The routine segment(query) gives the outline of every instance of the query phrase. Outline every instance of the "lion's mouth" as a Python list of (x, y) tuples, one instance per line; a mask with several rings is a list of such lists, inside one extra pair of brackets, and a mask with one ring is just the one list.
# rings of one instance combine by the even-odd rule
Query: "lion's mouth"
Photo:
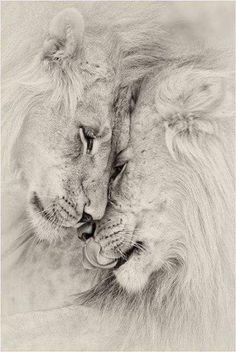
[(135, 245), (133, 246), (126, 251), (123, 256), (119, 258), (116, 265), (114, 269), (118, 269), (119, 268), (127, 262), (132, 255), (134, 255), (134, 254), (139, 252), (139, 250)]
[(78, 228), (82, 226), (82, 224), (88, 223), (92, 223), (92, 218), (88, 213), (83, 212), (82, 216), (79, 216), (75, 207), (72, 202), (68, 200), (64, 197), (58, 198), (51, 202), (51, 204), (45, 208), (40, 198), (36, 192), (33, 192), (30, 201), (32, 207), (36, 215), (40, 215), (42, 217), (46, 220), (50, 222), (53, 227), (57, 227), (59, 226), (66, 229), (71, 228)]
[(140, 252), (144, 250), (144, 246), (142, 241), (137, 241), (133, 246), (126, 251), (125, 251), (123, 256), (119, 258), (116, 265), (114, 269), (118, 269), (119, 268), (127, 262), (131, 257), (131, 256), (139, 254)]
[(95, 225), (90, 224), (90, 225), (85, 226), (79, 231), (80, 233), (79, 238), (84, 241), (83, 252), (83, 264), (84, 268), (89, 269), (94, 269), (98, 268), (107, 269), (111, 269), (115, 270), (119, 268), (127, 262), (131, 256), (137, 254), (141, 251), (143, 247), (143, 243), (141, 241), (137, 241), (134, 245), (124, 252), (119, 257), (107, 255), (102, 249), (101, 245), (97, 242), (93, 236), (95, 229)]

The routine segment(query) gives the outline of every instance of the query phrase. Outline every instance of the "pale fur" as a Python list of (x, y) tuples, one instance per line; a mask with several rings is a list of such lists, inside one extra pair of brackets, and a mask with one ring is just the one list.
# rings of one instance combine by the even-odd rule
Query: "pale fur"
[[(111, 274), (102, 273), (96, 287), (78, 298), (85, 302), (119, 314), (121, 324), (127, 329), (128, 341), (153, 349), (194, 349), (199, 350), (232, 349), (234, 345), (234, 315), (231, 310), (234, 305), (234, 219), (233, 154), (231, 150), (234, 132), (232, 80), (225, 71), (215, 68), (209, 69), (203, 57), (197, 57), (181, 62), (177, 59), (161, 67), (140, 86), (139, 97), (132, 115), (130, 144), (133, 154), (120, 178), (113, 187), (110, 203), (104, 217), (98, 225), (98, 230), (95, 237), (108, 257), (125, 251), (137, 241), (141, 241), (138, 253), (134, 254), (120, 267)], [(127, 312), (131, 313), (126, 320)], [(154, 138), (156, 132), (156, 143)]]
[[(112, 128), (112, 116), (109, 111), (109, 107), (112, 101), (112, 81), (113, 71), (103, 51), (95, 39), (86, 39), (84, 44), (84, 24), (82, 16), (76, 9), (66, 9), (53, 18), (47, 32), (36, 45), (32, 42), (32, 48), (26, 52), (25, 59), (20, 62), (22, 70), (18, 66), (10, 72), (3, 85), (3, 106), (2, 110), (3, 138), (3, 158), (4, 180), (9, 186), (3, 190), (9, 192), (15, 183), (22, 188), (23, 203), (27, 199), (28, 205), (18, 205), (26, 217), (40, 239), (45, 239), (51, 242), (58, 237), (62, 237), (69, 232), (59, 224), (81, 218), (83, 211), (87, 212), (94, 218), (102, 217), (106, 204), (106, 194), (108, 186)], [(82, 126), (89, 126), (97, 131), (96, 141), (94, 141), (93, 158), (94, 163), (91, 168), (91, 158), (86, 157), (86, 140), (80, 137)], [(50, 209), (51, 224), (36, 212), (31, 203), (35, 193), (41, 199), (44, 209)], [(52, 208), (54, 203), (60, 207), (64, 198), (72, 204), (63, 220), (55, 220)], [(91, 53), (91, 48), (95, 44), (96, 48)], [(63, 213), (59, 209), (58, 216)], [(94, 204), (98, 202), (99, 206)]]
[[(151, 111), (153, 117), (147, 124), (150, 130), (157, 130), (163, 141), (164, 155), (172, 166), (166, 175), (171, 192), (163, 202), (168, 204), (168, 214), (160, 218), (161, 207), (155, 207), (150, 219), (144, 222), (144, 231), (136, 235), (149, 246), (152, 260), (150, 276), (139, 277), (136, 264), (127, 269), (127, 275), (121, 276), (123, 270), (129, 263), (120, 268), (120, 273), (101, 272), (96, 287), (79, 297), (79, 301), (101, 309), (106, 318), (105, 311), (109, 316), (108, 323), (111, 333), (118, 327), (120, 332), (116, 349), (134, 348), (139, 349), (233, 349), (233, 278), (233, 225), (232, 204), (233, 186), (231, 166), (233, 162), (229, 137), (232, 133), (232, 122), (233, 108), (228, 102), (230, 90), (224, 69), (211, 69), (212, 63), (200, 55), (183, 57), (181, 49), (177, 54), (168, 49), (169, 43), (162, 40), (162, 34), (157, 24), (158, 12), (147, 11), (148, 15), (141, 13), (137, 17), (131, 12), (128, 16), (124, 10), (122, 16), (109, 27), (106, 23), (91, 27), (91, 32), (99, 30), (101, 35), (109, 45), (108, 51), (117, 71), (115, 86), (114, 108), (117, 117), (124, 119), (132, 113), (132, 128), (134, 128), (139, 109), (145, 107), (143, 95), (146, 90), (145, 84), (153, 75), (158, 77), (147, 90), (147, 97), (152, 95), (152, 101), (148, 103), (150, 110), (146, 114), (138, 118), (139, 122), (148, 117)], [(28, 94), (33, 87), (45, 91), (49, 81), (37, 76), (37, 60), (28, 71), (18, 71), (19, 78), (11, 82), (11, 90), (5, 105), (8, 111), (14, 90), (19, 93), (17, 81), (26, 82), (29, 87), (26, 98), (24, 90), (11, 108), (20, 118), (15, 119), (16, 114), (3, 115), (6, 153), (4, 168), (10, 165), (14, 155), (13, 148), (23, 124), (23, 117), (29, 106)], [(186, 77), (193, 72), (200, 82), (217, 81), (213, 96), (192, 98), (190, 106), (186, 109), (189, 114), (195, 113), (195, 109), (207, 115), (207, 119), (197, 119), (196, 126), (199, 136), (186, 133), (190, 122), (176, 104), (175, 96), (177, 90), (188, 90), (188, 82)], [(65, 95), (71, 102), (75, 101), (74, 90), (60, 92), (56, 89), (53, 103)], [(25, 197), (23, 184), (16, 180), (16, 174), (10, 173), (10, 188), (16, 183)], [(161, 234), (164, 227), (166, 236), (156, 247), (155, 236)], [(220, 91), (219, 106), (210, 104)], [(139, 194), (139, 189), (131, 188), (133, 198)], [(142, 211), (142, 205), (149, 200), (144, 198), (137, 209)], [(222, 81), (226, 88), (217, 90)], [(107, 23), (114, 18), (109, 14)], [(81, 87), (76, 86), (76, 91), (80, 93)], [(117, 119), (117, 131), (121, 128)], [(139, 143), (141, 149), (146, 140)], [(121, 214), (124, 216), (129, 207)], [(104, 224), (109, 215), (105, 215)], [(18, 226), (14, 234), (18, 235)], [(227, 92), (223, 99), (222, 92)], [(132, 26), (128, 25), (132, 18)], [(143, 182), (148, 182), (148, 176)]]
[[(85, 88), (89, 91), (95, 86), (91, 94), (94, 99), (95, 106), (91, 106), (95, 111), (94, 121), (95, 125), (100, 123), (104, 129), (114, 124), (113, 139), (113, 148), (119, 150), (126, 146), (129, 135), (129, 113), (132, 97), (127, 95), (127, 104), (125, 114), (117, 114), (117, 118), (113, 121), (113, 113), (108, 120), (106, 113), (114, 108), (119, 109), (116, 105), (116, 94), (103, 105), (104, 110), (99, 117), (100, 94), (106, 93), (106, 89), (114, 83), (114, 90), (118, 91), (120, 82), (123, 58), (132, 47), (149, 62), (149, 54), (155, 47), (159, 49), (160, 26), (150, 12), (149, 6), (143, 6), (137, 11), (127, 4), (121, 8), (117, 7), (117, 12), (105, 5), (94, 5), (92, 10), (88, 8), (81, 12), (82, 16), (73, 10), (66, 10), (58, 15), (58, 10), (49, 12), (51, 4), (45, 8), (45, 14), (38, 20), (37, 5), (41, 10), (41, 5), (35, 4), (34, 14), (37, 18), (33, 23), (29, 17), (25, 28), (25, 21), (19, 31), (13, 31), (8, 44), (7, 37), (3, 53), (2, 118), (2, 142), (3, 190), (4, 212), (3, 217), (4, 249), (13, 242), (22, 250), (22, 246), (31, 248), (38, 241), (35, 237), (35, 227), (40, 231), (40, 239), (45, 239), (50, 242), (62, 237), (68, 242), (64, 237), (68, 232), (52, 231), (50, 224), (35, 217), (32, 219), (29, 210), (29, 185), (19, 162), (20, 158), (26, 163), (32, 152), (31, 148), (27, 148), (27, 156), (19, 148), (22, 142), (22, 135), (26, 134), (38, 149), (38, 156), (43, 152), (43, 143), (39, 143), (38, 136), (32, 137), (34, 130), (38, 128), (41, 118), (40, 114), (45, 108), (61, 116), (65, 111), (72, 119), (75, 115), (77, 104), (83, 102)], [(38, 176), (43, 182), (46, 177), (41, 177), (40, 173), (49, 161), (49, 173), (60, 155), (60, 142), (57, 149), (49, 159), (50, 150), (44, 154), (45, 160), (36, 168), (31, 163), (28, 168), (35, 173), (31, 180), (34, 185)], [(104, 207), (107, 199), (107, 192), (101, 189), (107, 186), (104, 177), (100, 177), (101, 184), (92, 192), (95, 198), (99, 202), (99, 194), (103, 195)], [(32, 109), (37, 109), (38, 119), (30, 130), (26, 131), (28, 116)], [(50, 182), (49, 189), (54, 188), (59, 194), (61, 191), (60, 183), (62, 177), (54, 176)], [(78, 178), (81, 172), (88, 170), (88, 166), (81, 169), (79, 161), (76, 172), (66, 174)], [(92, 61), (89, 66), (80, 62), (87, 54)], [(54, 137), (47, 124), (43, 131), (45, 136)], [(92, 178), (91, 173), (98, 173), (97, 167), (92, 167), (88, 176)], [(96, 84), (99, 80), (105, 87), (100, 87), (96, 90)], [(102, 214), (103, 210), (100, 201), (100, 206), (94, 207)], [(106, 147), (103, 151), (103, 155), (110, 152), (110, 148)], [(123, 85), (122, 92), (129, 90), (129, 86)], [(70, 228), (70, 235), (75, 234), (77, 230)], [(61, 133), (63, 137), (67, 126), (63, 126)], [(72, 48), (72, 52), (67, 52), (67, 44)], [(80, 25), (74, 23), (76, 15)], [(15, 304), (17, 310), (21, 308), (21, 304)], [(110, 166), (107, 166), (107, 176), (109, 176)], [(76, 38), (77, 46), (71, 45)], [(70, 33), (69, 37), (65, 35), (67, 29)], [(81, 80), (81, 70), (85, 77)], [(147, 42), (149, 49), (145, 54)], [(136, 37), (137, 27), (140, 33)], [(15, 296), (15, 290), (12, 290), (11, 294)], [(14, 297), (15, 302), (18, 302), (18, 297)], [(84, 33), (84, 22), (87, 28)], [(26, 255), (26, 261), (31, 260)], [(33, 302), (28, 302), (30, 308)], [(23, 249), (23, 258), (26, 253)], [(43, 184), (42, 191), (46, 188)], [(59, 51), (55, 45), (59, 45)], [(68, 285), (62, 285), (65, 289)], [(89, 40), (92, 44), (88, 45)]]

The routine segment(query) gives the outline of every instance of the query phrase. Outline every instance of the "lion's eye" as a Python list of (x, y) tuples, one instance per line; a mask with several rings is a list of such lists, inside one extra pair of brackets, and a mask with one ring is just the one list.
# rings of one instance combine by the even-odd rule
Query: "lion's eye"
[(115, 185), (122, 174), (123, 174), (125, 170), (128, 163), (132, 156), (132, 153), (130, 148), (126, 148), (126, 149), (121, 150), (116, 157), (116, 159), (113, 168), (113, 172), (110, 180), (112, 181), (111, 184)]
[(115, 167), (116, 174), (120, 174), (123, 169), (125, 165), (124, 163), (124, 165), (120, 165)]
[(121, 176), (125, 170), (127, 165), (127, 162), (126, 162), (122, 164), (117, 164), (114, 168), (113, 166), (113, 171), (110, 178), (110, 181), (108, 189), (108, 198), (111, 199), (112, 190), (115, 186), (117, 183), (120, 177), (118, 176)]
[(114, 168), (114, 170), (112, 174), (111, 179), (113, 182), (117, 177), (117, 176), (124, 172), (125, 168), (126, 168), (127, 162), (124, 162), (126, 163), (116, 165)]
[(95, 136), (94, 132), (91, 128), (87, 127), (81, 127), (79, 130), (81, 140), (83, 144), (84, 148), (84, 154), (92, 154), (94, 142)]

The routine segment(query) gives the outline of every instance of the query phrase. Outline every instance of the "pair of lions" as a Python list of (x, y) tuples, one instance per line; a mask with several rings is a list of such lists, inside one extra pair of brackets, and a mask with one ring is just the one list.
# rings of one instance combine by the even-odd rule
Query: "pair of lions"
[[(69, 236), (85, 236), (85, 243), (80, 248), (83, 265), (83, 286), (76, 298), (77, 303), (91, 306), (115, 317), (117, 326), (127, 326), (125, 338), (128, 349), (134, 342), (142, 348), (160, 349), (198, 349), (231, 348), (233, 343), (233, 237), (232, 204), (233, 187), (231, 144), (233, 120), (232, 92), (229, 76), (204, 55), (179, 55), (173, 53), (165, 41), (155, 18), (148, 18), (135, 27), (134, 21), (113, 23), (108, 27), (91, 23), (86, 29), (81, 14), (73, 9), (67, 9), (57, 15), (52, 21), (40, 49), (32, 53), (32, 62), (15, 77), (7, 82), (7, 95), (3, 111), (4, 125), (4, 163), (11, 189), (15, 184), (21, 195), (21, 221), (24, 225), (23, 246), (36, 238), (57, 244), (58, 240), (66, 241)], [(14, 228), (16, 237), (20, 235), (17, 224)], [(92, 220), (96, 222), (95, 233)], [(21, 257), (27, 254), (23, 250)]]

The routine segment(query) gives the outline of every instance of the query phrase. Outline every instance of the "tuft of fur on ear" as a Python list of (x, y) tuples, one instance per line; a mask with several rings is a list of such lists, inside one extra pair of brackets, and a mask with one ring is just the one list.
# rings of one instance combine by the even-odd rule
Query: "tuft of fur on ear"
[(225, 98), (225, 81), (223, 76), (219, 72), (215, 72), (208, 70), (199, 70), (185, 67), (177, 69), (173, 72), (165, 73), (158, 85), (156, 92), (155, 100), (156, 108), (164, 124), (166, 133), (165, 134), (166, 142), (169, 152), (175, 160), (183, 156), (200, 158), (200, 149), (202, 149), (206, 135), (213, 135), (217, 136), (218, 132), (218, 128), (222, 115), (220, 106)]
[(43, 53), (42, 58), (51, 62), (57, 62), (61, 63), (65, 61), (65, 59), (70, 59), (77, 58), (79, 52), (82, 48), (84, 31), (84, 23), (82, 15), (77, 10), (72, 8), (69, 8), (62, 11), (54, 17), (50, 24), (49, 29), (48, 36), (44, 43), (43, 48)]

